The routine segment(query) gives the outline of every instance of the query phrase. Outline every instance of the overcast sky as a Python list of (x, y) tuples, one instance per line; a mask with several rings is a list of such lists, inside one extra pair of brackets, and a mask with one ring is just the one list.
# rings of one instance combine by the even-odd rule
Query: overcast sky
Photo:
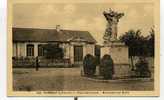
[(123, 4), (99, 3), (95, 3), (93, 4), (89, 3), (63, 4), (64, 3), (58, 4), (53, 3), (55, 4), (50, 3), (52, 4), (15, 4), (13, 7), (13, 26), (16, 27), (23, 27), (44, 28), (55, 28), (57, 24), (58, 25), (61, 25), (62, 30), (63, 29), (76, 30), (82, 30), (89, 31), (95, 38), (99, 43), (102, 43), (102, 39), (106, 26), (107, 21), (106, 21), (104, 16), (102, 15), (103, 11), (108, 9), (111, 8), (119, 12), (124, 12), (125, 16), (121, 18), (119, 23), (118, 26), (118, 34), (119, 36), (123, 34), (125, 32), (131, 29), (141, 29), (143, 34), (143, 35), (147, 35), (150, 30), (150, 29), (154, 24), (153, 11), (153, 7), (154, 5), (150, 3), (127, 3)]

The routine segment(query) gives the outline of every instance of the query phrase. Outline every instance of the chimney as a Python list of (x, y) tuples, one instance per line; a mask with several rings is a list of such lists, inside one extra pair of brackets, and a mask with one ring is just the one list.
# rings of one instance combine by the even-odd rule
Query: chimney
[(57, 32), (60, 32), (61, 28), (60, 25), (56, 25), (56, 28)]

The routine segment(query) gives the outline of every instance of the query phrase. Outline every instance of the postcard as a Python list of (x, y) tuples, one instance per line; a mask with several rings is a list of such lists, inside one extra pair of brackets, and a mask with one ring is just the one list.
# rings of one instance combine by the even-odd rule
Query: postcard
[(7, 25), (8, 33), (8, 67), (7, 65), (8, 73), (7, 92), (8, 96), (159, 96), (160, 86), (159, 82), (160, 62), (160, 46), (160, 4), (159, 0), (139, 0), (135, 1), (129, 0), (47, 0), (49, 1), (41, 0), (8, 0), (8, 27)]

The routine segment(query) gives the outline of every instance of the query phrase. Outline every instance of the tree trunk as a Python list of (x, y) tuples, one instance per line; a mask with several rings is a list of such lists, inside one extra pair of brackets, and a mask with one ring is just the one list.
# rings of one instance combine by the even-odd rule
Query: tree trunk
[(133, 72), (134, 70), (134, 65), (133, 60), (133, 56), (130, 56), (131, 62), (131, 66)]

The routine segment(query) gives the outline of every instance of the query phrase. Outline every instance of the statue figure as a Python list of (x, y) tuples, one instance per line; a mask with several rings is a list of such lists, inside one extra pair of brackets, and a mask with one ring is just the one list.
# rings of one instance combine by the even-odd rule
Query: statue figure
[(105, 41), (103, 42), (107, 42), (117, 40), (117, 26), (120, 18), (124, 16), (124, 13), (120, 13), (116, 12), (111, 9), (108, 10), (110, 11), (104, 11), (103, 14), (105, 17), (108, 23), (107, 22), (107, 26), (105, 32), (104, 37), (103, 37)]

